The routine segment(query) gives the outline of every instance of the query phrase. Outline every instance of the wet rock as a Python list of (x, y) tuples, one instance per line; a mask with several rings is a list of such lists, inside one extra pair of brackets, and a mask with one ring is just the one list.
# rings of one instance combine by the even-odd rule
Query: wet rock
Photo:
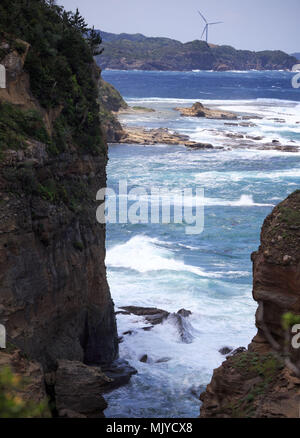
[(264, 140), (263, 139), (263, 137), (261, 136), (257, 136), (247, 135), (246, 138), (249, 139), (256, 141)]
[[(142, 330), (151, 330), (154, 325), (158, 325), (164, 321), (169, 317), (170, 313), (164, 310), (152, 307), (146, 308), (147, 307), (131, 306), (125, 306), (120, 308), (131, 314), (138, 316), (143, 316), (147, 322), (148, 322), (153, 326), (150, 328), (146, 327)], [(181, 309), (177, 312), (177, 316), (187, 317), (193, 313), (185, 309)], [(127, 332), (125, 334), (133, 334)]]
[(162, 358), (161, 358), (157, 360), (156, 359), (156, 363), (165, 363), (171, 360), (172, 359), (168, 357), (164, 357)]
[(246, 351), (246, 348), (244, 347), (239, 347), (233, 351), (228, 355), (230, 356), (234, 356), (241, 353)]
[(123, 126), (123, 136), (116, 143), (137, 144), (147, 145), (164, 144), (177, 145), (181, 145), (190, 140), (188, 136), (176, 132), (172, 132), (165, 128), (151, 129), (146, 129), (138, 127), (133, 127)]
[(142, 330), (147, 331), (149, 331), (153, 329), (155, 327), (152, 325), (150, 326), (148, 326), (142, 327)]
[(121, 309), (125, 310), (131, 314), (133, 314), (139, 316), (144, 316), (147, 321), (154, 325), (160, 324), (164, 320), (168, 317), (169, 314), (170, 313), (161, 309), (153, 308), (147, 308), (135, 306), (126, 306)]
[(240, 121), (239, 126), (244, 127), (256, 127), (257, 125), (255, 123), (251, 122), (241, 122)]
[(178, 331), (180, 339), (183, 343), (192, 343), (194, 337), (191, 332), (192, 328), (190, 324), (187, 320), (187, 318), (181, 316), (180, 314), (176, 313), (171, 313), (168, 318), (168, 322), (169, 322), (175, 326)]
[(233, 349), (230, 347), (222, 347), (219, 351), (222, 355), (226, 355), (230, 353), (230, 351), (231, 353)]
[(229, 138), (233, 138), (240, 139), (244, 138), (244, 135), (243, 134), (233, 133), (226, 133), (225, 136)]
[(188, 316), (192, 315), (192, 312), (188, 310), (184, 309), (180, 309), (177, 313), (182, 316), (185, 317), (190, 317)]
[(131, 336), (134, 332), (132, 330), (129, 330), (122, 333), (124, 334), (122, 335), (126, 336), (127, 335)]
[(138, 360), (143, 363), (147, 363), (148, 361), (148, 356), (149, 355), (145, 354)]
[(119, 387), (127, 384), (130, 380), (131, 376), (137, 373), (137, 370), (131, 366), (130, 366), (128, 362), (122, 359), (118, 359), (108, 366), (102, 366), (102, 369), (106, 376), (111, 379), (103, 388), (103, 392), (106, 393), (111, 391)]
[(212, 144), (207, 143), (193, 142), (188, 142), (184, 144), (186, 145), (185, 146), (190, 149), (212, 149), (214, 148)]

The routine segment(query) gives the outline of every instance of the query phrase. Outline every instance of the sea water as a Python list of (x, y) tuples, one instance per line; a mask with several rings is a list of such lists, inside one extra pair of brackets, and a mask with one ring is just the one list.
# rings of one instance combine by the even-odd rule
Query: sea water
[[(295, 146), (300, 144), (300, 90), (291, 88), (292, 73), (283, 72), (149, 72), (103, 71), (104, 79), (116, 86), (130, 105), (154, 108), (155, 112), (122, 115), (122, 122), (130, 126), (163, 127), (188, 135), (195, 141), (206, 142), (226, 149), (204, 150), (189, 150), (182, 146), (157, 145), (153, 146), (127, 145), (109, 145), (108, 186), (116, 189), (120, 179), (127, 179), (130, 187), (143, 187), (148, 191), (152, 186), (170, 190), (191, 187), (203, 187), (205, 195), (205, 224), (203, 234), (187, 236), (184, 224), (108, 224), (107, 229), (107, 249), (106, 262), (111, 293), (117, 309), (127, 305), (155, 307), (174, 313), (183, 307), (193, 313), (186, 321), (185, 329), (189, 336), (189, 343), (183, 343), (174, 320), (170, 319), (148, 331), (142, 329), (147, 325), (142, 317), (119, 314), (117, 318), (119, 336), (123, 336), (119, 354), (139, 371), (129, 383), (106, 396), (109, 406), (105, 413), (106, 417), (197, 417), (200, 411), (199, 395), (209, 382), (214, 368), (220, 366), (224, 358), (218, 350), (225, 346), (235, 348), (248, 345), (255, 334), (255, 312), (257, 306), (252, 297), (252, 264), (249, 255), (259, 247), (260, 230), (264, 220), (274, 206), (300, 186), (300, 153), (252, 149), (226, 136), (233, 133), (263, 137), (255, 143), (261, 145), (276, 140), (284, 145)], [(253, 118), (249, 127), (229, 126), (222, 121), (182, 117), (174, 108), (180, 106), (190, 106), (197, 101), (216, 107), (245, 114)], [(149, 355), (147, 364), (139, 361), (144, 354)], [(130, 330), (132, 334), (122, 335)]]

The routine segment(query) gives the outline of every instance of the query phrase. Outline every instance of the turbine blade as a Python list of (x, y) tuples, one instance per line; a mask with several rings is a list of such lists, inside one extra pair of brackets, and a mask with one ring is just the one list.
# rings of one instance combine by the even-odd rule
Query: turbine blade
[(206, 19), (200, 11), (198, 10), (199, 15), (202, 17), (206, 24), (208, 23)]
[(201, 40), (206, 30), (207, 26), (207, 24), (204, 28), (203, 32), (201, 36)]
[(224, 23), (222, 22), (215, 22), (211, 23), (208, 23), (208, 25), (214, 25)]

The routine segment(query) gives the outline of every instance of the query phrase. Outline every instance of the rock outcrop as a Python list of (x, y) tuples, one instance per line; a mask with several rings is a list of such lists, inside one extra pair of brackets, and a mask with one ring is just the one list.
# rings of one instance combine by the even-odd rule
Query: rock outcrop
[(110, 84), (105, 81), (101, 78), (99, 82), (99, 96), (100, 116), (101, 124), (106, 135), (107, 142), (118, 143), (124, 135), (123, 129), (115, 114), (117, 112), (121, 110), (125, 110), (129, 107), (118, 91)]
[(108, 405), (102, 396), (103, 389), (111, 380), (103, 373), (99, 367), (88, 366), (80, 362), (64, 360), (59, 360), (54, 382), (54, 386), (56, 401), (56, 408), (60, 417), (73, 417), (100, 418), (104, 417), (103, 412)]
[(256, 324), (258, 331), (247, 350), (230, 357), (214, 372), (211, 383), (207, 387), (206, 392), (201, 395), (202, 404), (201, 411), (201, 417), (283, 417), (290, 418), (299, 416), (300, 390), (300, 349), (293, 348), (291, 341), (292, 336), (291, 327), (299, 321), (300, 303), (300, 191), (296, 191), (276, 207), (266, 219), (261, 232), (261, 244), (258, 251), (252, 254), (253, 266), (253, 297), (258, 303), (258, 309), (256, 315)]
[(226, 111), (218, 110), (205, 107), (202, 103), (198, 102), (197, 102), (190, 108), (181, 108), (179, 107), (174, 109), (180, 112), (182, 116), (191, 117), (195, 117), (211, 119), (217, 119), (234, 120), (238, 119), (238, 115), (237, 114)]

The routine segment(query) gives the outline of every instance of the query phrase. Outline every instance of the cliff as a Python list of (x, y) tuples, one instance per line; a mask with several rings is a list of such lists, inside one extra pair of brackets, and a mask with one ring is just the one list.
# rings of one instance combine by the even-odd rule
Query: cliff
[(97, 61), (103, 69), (142, 70), (166, 70), (174, 71), (209, 70), (221, 71), (232, 70), (274, 70), (285, 69), (290, 70), (297, 62), (296, 58), (281, 51), (267, 51), (256, 52), (245, 50), (237, 50), (230, 46), (224, 46), (210, 45), (203, 41), (197, 40), (185, 43), (167, 38), (152, 38), (139, 34), (134, 35), (126, 34), (113, 34), (101, 31), (99, 31), (103, 40), (104, 52), (97, 57)]
[(118, 91), (110, 84), (105, 81), (101, 78), (99, 82), (99, 96), (100, 118), (102, 127), (105, 134), (108, 142), (118, 143), (124, 134), (123, 129), (115, 114), (117, 112), (122, 109), (126, 109), (129, 107)]
[(203, 403), (201, 410), (201, 417), (205, 418), (224, 417), (271, 417), (298, 418), (299, 414), (300, 388), (300, 350), (293, 347), (292, 342), (293, 333), (291, 331), (293, 325), (300, 322), (300, 255), (299, 251), (300, 243), (300, 191), (296, 191), (276, 207), (266, 219), (263, 225), (261, 235), (261, 244), (258, 251), (252, 254), (253, 266), (253, 297), (258, 303), (258, 309), (256, 315), (256, 324), (258, 332), (246, 351), (238, 353), (228, 358), (214, 373), (211, 382), (201, 396)]
[[(15, 366), (14, 353), (0, 350), (0, 364), (11, 364), (11, 369), (22, 376), (35, 365), (39, 378), (34, 394), (43, 394), (50, 398), (52, 415), (67, 416), (101, 417), (106, 404), (100, 395), (112, 380), (102, 373), (100, 366), (105, 366), (107, 370), (118, 355), (118, 344), (114, 308), (106, 278), (105, 260), (105, 227), (97, 223), (95, 214), (97, 206), (95, 199), (97, 191), (106, 185), (107, 145), (100, 126), (98, 99), (99, 95), (100, 71), (94, 63), (91, 50), (78, 27), (79, 15), (66, 15), (61, 7), (42, 1), (16, 2), (15, 11), (9, 15), (10, 2), (2, 1), (0, 8), (0, 61), (6, 68), (6, 89), (0, 89), (0, 189), (1, 196), (0, 255), (0, 322), (6, 329), (8, 345), (25, 357), (23, 370)], [(39, 22), (39, 26), (27, 25), (30, 16), (34, 23)], [(15, 24), (14, 12), (19, 14)], [(37, 38), (47, 33), (47, 38)]]

